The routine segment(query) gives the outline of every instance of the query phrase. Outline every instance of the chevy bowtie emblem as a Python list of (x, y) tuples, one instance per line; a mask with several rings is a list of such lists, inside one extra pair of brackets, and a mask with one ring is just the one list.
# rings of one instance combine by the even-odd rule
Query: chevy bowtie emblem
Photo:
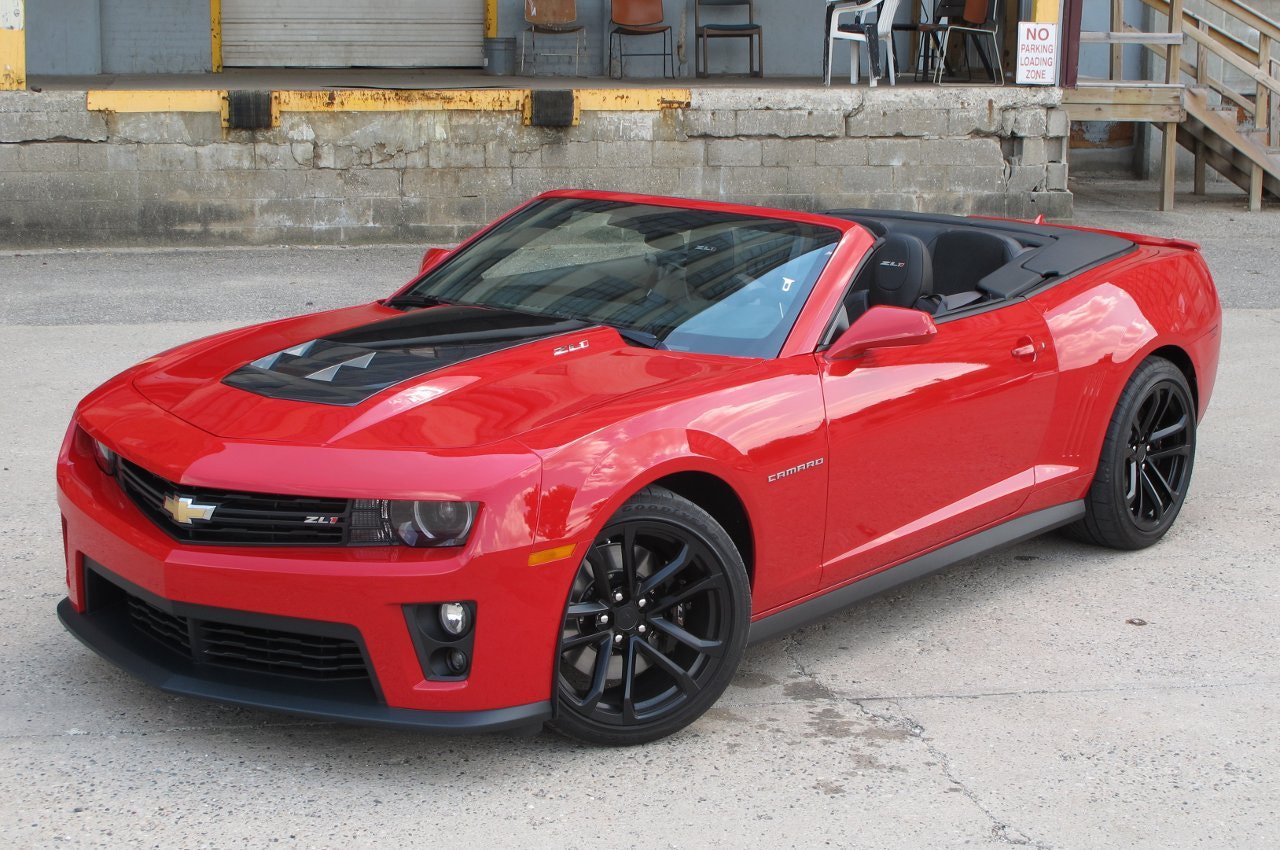
[(212, 519), (217, 506), (196, 504), (192, 498), (183, 496), (167, 495), (163, 505), (164, 510), (170, 514), (177, 523), (191, 525), (193, 519), (210, 520)]

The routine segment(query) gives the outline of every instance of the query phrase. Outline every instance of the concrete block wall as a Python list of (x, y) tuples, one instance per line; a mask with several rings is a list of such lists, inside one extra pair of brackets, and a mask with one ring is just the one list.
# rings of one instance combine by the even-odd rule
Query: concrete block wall
[(1055, 89), (842, 88), (828, 89), (707, 89), (691, 93), (689, 107), (629, 112), (584, 111), (579, 126), (563, 129), (525, 127), (518, 111), (436, 110), (365, 112), (284, 112), (279, 127), (257, 132), (224, 130), (215, 112), (112, 113), (85, 110), (85, 93), (0, 92), (0, 247), (103, 245), (409, 242), (452, 245), (486, 222), (546, 189), (569, 187), (679, 195), (809, 210), (855, 206), (994, 215), (1070, 217), (1064, 153), (1068, 124)]

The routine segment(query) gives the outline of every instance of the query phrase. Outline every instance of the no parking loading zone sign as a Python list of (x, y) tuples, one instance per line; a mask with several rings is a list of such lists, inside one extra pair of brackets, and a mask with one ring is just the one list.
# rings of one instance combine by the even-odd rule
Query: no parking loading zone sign
[(1016, 70), (1016, 83), (1027, 85), (1056, 85), (1058, 78), (1058, 23), (1026, 22), (1019, 22)]

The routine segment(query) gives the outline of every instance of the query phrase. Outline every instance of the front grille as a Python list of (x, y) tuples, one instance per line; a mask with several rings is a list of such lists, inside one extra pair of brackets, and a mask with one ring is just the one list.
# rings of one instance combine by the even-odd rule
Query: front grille
[[(123, 490), (144, 514), (170, 535), (180, 540), (198, 543), (297, 546), (346, 544), (350, 502), (345, 499), (302, 497), (218, 490), (174, 484), (122, 458), (118, 465), (117, 477)], [(184, 498), (193, 506), (213, 509), (210, 519), (190, 517), (188, 522), (179, 522), (165, 507), (166, 501)]]
[(309, 634), (174, 615), (121, 588), (115, 588), (126, 603), (129, 623), (134, 629), (188, 660), (227, 668), (322, 681), (369, 680), (369, 673), (361, 647), (353, 640), (323, 635)]
[(181, 655), (191, 656), (190, 624), (185, 618), (167, 613), (137, 597), (129, 595), (126, 599), (131, 623), (137, 629), (154, 638)]
[(267, 629), (212, 622), (202, 622), (200, 638), (205, 660), (230, 667), (320, 679), (343, 679), (368, 677), (365, 661), (358, 645), (351, 641), (331, 637), (296, 634)]

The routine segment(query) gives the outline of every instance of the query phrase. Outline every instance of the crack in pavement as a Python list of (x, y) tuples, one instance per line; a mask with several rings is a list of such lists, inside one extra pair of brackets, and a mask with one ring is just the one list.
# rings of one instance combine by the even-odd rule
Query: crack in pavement
[(905, 714), (890, 698), (876, 698), (880, 701), (897, 707), (897, 714), (874, 711), (864, 705), (860, 699), (840, 696), (829, 686), (819, 680), (816, 674), (807, 669), (799, 657), (797, 642), (794, 635), (784, 637), (783, 653), (792, 663), (797, 673), (809, 681), (819, 695), (816, 699), (853, 704), (865, 717), (874, 721), (904, 730), (911, 736), (920, 740), (926, 751), (938, 764), (944, 777), (954, 785), (991, 823), (991, 837), (1012, 846), (1031, 847), (1041, 850), (1055, 850), (1052, 845), (1036, 840), (1002, 820), (979, 798), (976, 792), (956, 776), (949, 756), (926, 738), (924, 726)]
[(873, 711), (856, 699), (849, 699), (866, 717), (906, 730), (912, 736), (919, 739), (929, 755), (937, 761), (944, 777), (948, 780), (992, 822), (991, 834), (993, 838), (1014, 846), (1032, 847), (1038, 850), (1055, 850), (1052, 845), (1036, 840), (1002, 820), (978, 797), (977, 793), (955, 774), (950, 757), (925, 736), (925, 727), (898, 708), (897, 715)]

